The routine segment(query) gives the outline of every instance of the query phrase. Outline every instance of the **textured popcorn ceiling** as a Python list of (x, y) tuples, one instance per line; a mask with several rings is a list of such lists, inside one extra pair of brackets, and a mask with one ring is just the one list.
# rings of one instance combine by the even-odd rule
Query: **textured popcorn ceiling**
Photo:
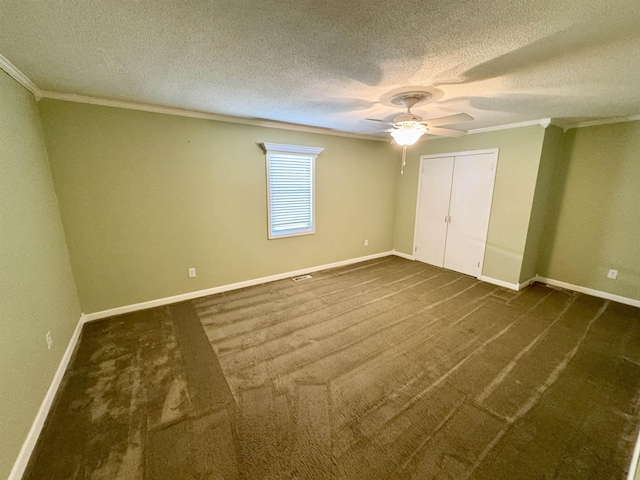
[(174, 107), (235, 116), (275, 120), (362, 133), (381, 128), (364, 117), (391, 119), (402, 110), (380, 103), (386, 93), (404, 86), (434, 87), (442, 92), (437, 100), (414, 109), (426, 119), (465, 111), (477, 119), (457, 127), (471, 129), (550, 117), (581, 120), (640, 114), (640, 0), (469, 0), (392, 0), (238, 0), (234, 1), (176, 0), (0, 0), (0, 52), (43, 90)]

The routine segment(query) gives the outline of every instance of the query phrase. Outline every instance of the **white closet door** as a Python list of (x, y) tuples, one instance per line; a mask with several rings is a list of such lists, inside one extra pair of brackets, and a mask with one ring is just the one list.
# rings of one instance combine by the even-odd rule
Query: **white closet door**
[(495, 154), (478, 154), (455, 157), (449, 216), (444, 261), (444, 267), (456, 271), (477, 277), (480, 273), (480, 268), (484, 254), (487, 229), (492, 201), (495, 160)]
[(421, 166), (422, 170), (418, 209), (419, 217), (417, 222), (415, 258), (420, 261), (441, 267), (444, 266), (445, 243), (447, 235), (447, 219), (449, 212), (449, 202), (454, 166), (454, 156), (449, 157), (422, 159)]

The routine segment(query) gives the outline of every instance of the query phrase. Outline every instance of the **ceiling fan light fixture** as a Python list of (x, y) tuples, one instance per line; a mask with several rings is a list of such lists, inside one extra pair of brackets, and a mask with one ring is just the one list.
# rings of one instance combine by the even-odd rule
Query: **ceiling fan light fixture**
[(410, 146), (416, 143), (420, 137), (427, 132), (427, 127), (422, 124), (414, 124), (410, 125), (399, 125), (394, 129), (389, 132), (397, 144), (401, 146)]

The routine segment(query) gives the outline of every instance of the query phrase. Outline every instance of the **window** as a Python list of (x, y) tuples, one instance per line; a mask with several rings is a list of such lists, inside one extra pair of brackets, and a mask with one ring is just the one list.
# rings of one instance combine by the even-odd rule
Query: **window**
[(266, 155), (268, 221), (268, 238), (271, 239), (315, 233), (315, 159), (324, 150), (321, 148), (266, 143), (260, 144)]

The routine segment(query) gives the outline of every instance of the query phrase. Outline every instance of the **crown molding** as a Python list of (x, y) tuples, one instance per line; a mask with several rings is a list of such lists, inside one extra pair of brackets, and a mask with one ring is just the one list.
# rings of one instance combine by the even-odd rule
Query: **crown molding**
[(40, 89), (24, 74), (4, 56), (0, 54), (0, 68), (4, 71), (26, 89), (32, 93), (37, 101), (42, 97), (42, 93)]
[(238, 117), (210, 113), (206, 112), (168, 107), (95, 97), (49, 91), (41, 91), (42, 98), (46, 98), (79, 103), (156, 113), (202, 119), (256, 126), (289, 130), (369, 140), (385, 141), (387, 139), (375, 136), (345, 132), (330, 129), (262, 119)]
[(466, 134), (473, 134), (489, 132), (530, 126), (537, 125), (547, 128), (553, 122), (551, 118), (544, 118), (546, 119), (541, 119), (521, 122), (494, 126), (475, 129), (468, 130)]
[[(262, 119), (230, 116), (199, 111), (125, 101), (114, 100), (96, 97), (42, 90), (4, 56), (0, 54), (0, 68), (26, 89), (32, 93), (37, 101), (43, 98), (47, 98), (65, 101), (118, 108), (217, 121), (263, 127), (360, 139), (387, 142), (388, 138), (375, 135), (360, 134), (340, 131), (322, 127), (317, 127)], [(538, 125), (546, 128), (550, 125), (556, 125), (564, 130), (609, 124), (636, 121), (640, 121), (640, 114), (627, 116), (606, 118), (576, 123), (559, 119), (548, 118), (494, 126), (467, 130), (467, 134), (475, 134)]]
[(630, 115), (632, 116), (617, 117), (613, 117), (595, 120), (583, 122), (578, 123), (573, 126), (567, 128), (578, 128), (594, 126), (609, 124), (636, 121), (640, 120), (640, 115)]

